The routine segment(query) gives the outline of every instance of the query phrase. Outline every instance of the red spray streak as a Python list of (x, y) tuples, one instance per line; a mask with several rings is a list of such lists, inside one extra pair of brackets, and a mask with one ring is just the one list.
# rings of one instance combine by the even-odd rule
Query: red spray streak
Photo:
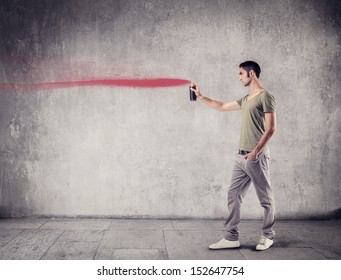
[(99, 79), (76, 81), (48, 82), (44, 83), (26, 84), (18, 84), (12, 83), (4, 84), (0, 84), (0, 91), (8, 90), (13, 91), (11, 90), (31, 91), (44, 90), (75, 87), (94, 86), (119, 87), (126, 87), (149, 88), (170, 87), (186, 85), (190, 84), (189, 80), (180, 79), (164, 78), (156, 78), (152, 79)]

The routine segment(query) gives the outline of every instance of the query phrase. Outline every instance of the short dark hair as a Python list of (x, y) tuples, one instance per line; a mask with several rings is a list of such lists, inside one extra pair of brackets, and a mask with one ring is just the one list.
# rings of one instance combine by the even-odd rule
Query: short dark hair
[(260, 68), (259, 64), (253, 61), (246, 61), (242, 63), (238, 66), (241, 68), (245, 69), (247, 72), (249, 78), (249, 71), (252, 70), (254, 71), (258, 79), (259, 77), (261, 72), (261, 68)]

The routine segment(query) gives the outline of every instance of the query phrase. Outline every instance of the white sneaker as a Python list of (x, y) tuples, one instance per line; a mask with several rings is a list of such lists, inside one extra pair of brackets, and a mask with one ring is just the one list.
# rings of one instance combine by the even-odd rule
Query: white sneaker
[(256, 247), (256, 250), (261, 251), (265, 250), (272, 246), (273, 242), (274, 241), (264, 236), (261, 236), (261, 237)]
[(240, 243), (237, 239), (237, 241), (231, 241), (224, 238), (218, 242), (209, 246), (209, 248), (214, 250), (219, 249), (236, 248), (240, 247)]

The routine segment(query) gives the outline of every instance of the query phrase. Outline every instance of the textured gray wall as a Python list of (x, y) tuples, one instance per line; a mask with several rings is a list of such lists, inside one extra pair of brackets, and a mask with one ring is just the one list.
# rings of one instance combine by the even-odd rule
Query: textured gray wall
[[(248, 93), (248, 88), (243, 88), (238, 79), (239, 63), (248, 59), (256, 60), (261, 66), (264, 85), (277, 99), (278, 130), (271, 144), (272, 157), (271, 166), (273, 187), (277, 202), (277, 218), (291, 218), (324, 217), (339, 213), (341, 203), (340, 124), (340, 1), (253, 1), (249, 0), (213, 1), (176, 0), (168, 1), (80, 1), (6, 1), (0, 0), (0, 83), (33, 83), (97, 77), (160, 77), (183, 78), (197, 81), (205, 95), (217, 100), (235, 100)], [(200, 102), (189, 102), (187, 85), (173, 88), (151, 89), (92, 87), (80, 87), (26, 92), (19, 90), (0, 90), (0, 148), (1, 158), (0, 191), (0, 217), (41, 215), (60, 216), (189, 217), (221, 218), (227, 213), (226, 193), (239, 140), (240, 112), (222, 113), (210, 109)], [(241, 212), (244, 218), (261, 218), (262, 210), (251, 185)]]

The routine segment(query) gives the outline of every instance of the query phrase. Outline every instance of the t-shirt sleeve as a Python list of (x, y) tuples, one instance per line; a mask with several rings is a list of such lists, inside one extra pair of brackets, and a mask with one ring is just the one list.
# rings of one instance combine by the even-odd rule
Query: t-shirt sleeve
[(242, 107), (242, 105), (244, 97), (238, 100), (237, 99), (237, 103), (240, 104), (238, 105)]
[(267, 93), (266, 95), (265, 93), (263, 100), (262, 99), (263, 111), (264, 113), (268, 113), (275, 112), (276, 104), (276, 103), (275, 99), (273, 95), (269, 93)]

